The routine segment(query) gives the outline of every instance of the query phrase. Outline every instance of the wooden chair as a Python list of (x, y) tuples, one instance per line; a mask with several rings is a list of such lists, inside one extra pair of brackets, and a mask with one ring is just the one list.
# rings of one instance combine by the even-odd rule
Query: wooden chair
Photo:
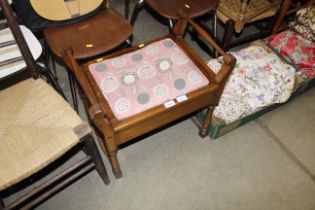
[[(175, 25), (172, 34), (129, 49), (90, 61), (82, 65), (78, 64), (70, 48), (62, 51), (64, 60), (73, 71), (85, 95), (83, 99), (89, 116), (101, 135), (101, 144), (111, 163), (115, 178), (121, 177), (122, 175), (117, 156), (117, 151), (121, 145), (134, 139), (192, 114), (199, 110), (207, 107), (207, 113), (205, 121), (200, 127), (200, 135), (204, 137), (208, 134), (208, 129), (211, 119), (213, 109), (218, 103), (225, 83), (235, 64), (235, 58), (225, 53), (201, 27), (197, 25), (185, 15)], [(206, 64), (186, 43), (182, 38), (188, 23), (208, 42), (216, 48), (224, 57), (224, 64), (220, 72), (216, 76)]]
[(193, 0), (183, 1), (177, 0), (173, 1), (163, 0), (139, 0), (137, 4), (135, 5), (130, 22), (133, 26), (135, 22), (139, 13), (145, 4), (150, 7), (150, 8), (164, 18), (168, 19), (170, 28), (174, 27), (174, 21), (178, 19), (177, 11), (181, 10), (185, 10), (186, 14), (191, 18), (199, 17), (211, 11), (219, 4), (219, 0)]
[[(217, 25), (218, 19), (224, 26), (224, 33), (221, 40), (218, 40), (225, 51), (233, 47), (270, 35), (275, 20), (270, 20), (266, 26), (262, 26), (259, 21), (269, 18), (276, 18), (277, 11), (280, 8), (281, 0), (221, 0), (219, 5), (216, 10), (215, 25)], [(248, 35), (241, 38), (238, 38), (234, 41), (232, 41), (234, 32), (238, 33), (242, 32), (244, 26), (251, 23), (258, 27), (259, 32)], [(218, 38), (217, 32), (215, 29), (214, 33), (214, 37)]]
[[(73, 56), (77, 59), (85, 59), (109, 52), (124, 43), (131, 36), (132, 28), (128, 21), (116, 11), (106, 7), (108, 1), (104, 1), (105, 6), (95, 15), (76, 23), (53, 27), (45, 28), (44, 33), (45, 39), (54, 55), (60, 58), (61, 56), (60, 49), (67, 45), (72, 47), (73, 51)], [(75, 93), (75, 85), (72, 81), (70, 76), (70, 81), (72, 84), (72, 91), (74, 100), (74, 104), (77, 110), (77, 103)]]
[[(42, 202), (80, 178), (95, 168), (105, 183), (109, 185), (109, 179), (96, 145), (91, 134), (91, 130), (89, 126), (83, 122), (80, 118), (62, 97), (49, 86), (45, 81), (40, 78), (33, 58), (20, 29), (12, 13), (10, 6), (6, 0), (0, 0), (0, 5), (7, 20), (29, 70), (31, 74), (32, 78), (25, 79), (17, 83), (11, 80), (10, 84), (4, 87), (4, 81), (1, 81), (0, 102), (0, 189), (0, 209), (28, 209), (33, 208)], [(77, 149), (81, 149), (87, 154), (84, 158), (36, 187), (32, 187), (32, 190), (9, 204), (4, 205), (3, 198), (22, 188), (27, 184), (42, 177), (43, 174), (59, 165), (60, 161), (64, 162), (65, 158), (69, 158)]]

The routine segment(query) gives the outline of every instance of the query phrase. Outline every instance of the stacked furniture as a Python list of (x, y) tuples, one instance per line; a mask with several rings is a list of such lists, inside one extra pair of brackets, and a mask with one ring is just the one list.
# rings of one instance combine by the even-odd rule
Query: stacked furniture
[[(212, 140), (256, 118), (290, 100), (315, 84), (315, 48), (314, 35), (315, 27), (314, 20), (315, 6), (310, 7), (304, 8), (297, 12), (296, 19), (290, 24), (290, 28), (263, 41), (257, 41), (251, 44), (251, 46), (236, 52), (230, 52), (237, 58), (237, 64), (231, 75), (223, 92), (220, 103), (214, 112), (209, 134)], [(221, 66), (221, 58), (217, 58), (209, 62), (210, 68), (215, 69)], [(198, 113), (198, 119), (203, 120), (203, 113)]]

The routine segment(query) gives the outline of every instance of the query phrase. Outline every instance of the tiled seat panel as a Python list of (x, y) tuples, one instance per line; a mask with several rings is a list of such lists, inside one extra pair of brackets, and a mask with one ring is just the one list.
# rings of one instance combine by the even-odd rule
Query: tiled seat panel
[(148, 45), (140, 49), (124, 55), (89, 65), (89, 70), (103, 93), (116, 118), (120, 120), (137, 114), (159, 105), (178, 96), (191, 92), (205, 86), (210, 82), (207, 79), (185, 53), (182, 49), (180, 49), (174, 41), (168, 38)]

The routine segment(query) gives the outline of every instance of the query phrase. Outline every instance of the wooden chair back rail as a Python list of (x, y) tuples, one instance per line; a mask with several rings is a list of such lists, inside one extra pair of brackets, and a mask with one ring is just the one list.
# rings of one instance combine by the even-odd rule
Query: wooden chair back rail
[(9, 15), (13, 13), (11, 7), (8, 3), (7, 0), (0, 0), (2, 11), (7, 20), (8, 23), (13, 33), (15, 39), (18, 44), (18, 46), (20, 49), (22, 55), (30, 71), (33, 78), (38, 78), (39, 74), (35, 65), (35, 62), (33, 57), (27, 45), (23, 35), (20, 29), (16, 19), (11, 15)]

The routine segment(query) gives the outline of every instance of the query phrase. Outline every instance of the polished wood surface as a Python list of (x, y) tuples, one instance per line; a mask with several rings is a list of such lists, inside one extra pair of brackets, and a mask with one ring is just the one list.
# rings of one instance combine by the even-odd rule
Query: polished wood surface
[[(100, 59), (106, 59), (115, 57), (120, 55), (138, 50), (139, 46), (131, 48), (100, 58), (88, 62), (80, 66), (72, 54), (71, 49), (64, 49), (62, 54), (65, 61), (73, 71), (85, 95), (84, 104), (87, 105), (86, 109), (91, 120), (102, 136), (101, 145), (107, 155), (112, 166), (113, 171), (116, 178), (121, 177), (122, 173), (119, 164), (117, 153), (121, 145), (149, 132), (170, 124), (177, 120), (181, 119), (202, 109), (209, 107), (206, 116), (207, 121), (201, 124), (200, 135), (204, 137), (208, 134), (208, 127), (210, 123), (213, 109), (218, 103), (226, 81), (234, 67), (236, 61), (234, 57), (224, 52), (205, 31), (185, 15), (181, 14), (181, 18), (175, 26), (171, 35), (162, 37), (144, 44), (146, 45), (167, 38), (171, 38), (188, 56), (206, 77), (209, 81), (209, 84), (201, 88), (186, 94), (189, 99), (166, 109), (164, 105), (159, 105), (136, 115), (122, 120), (117, 119), (110, 108), (105, 98), (88, 69), (88, 65), (96, 62)], [(197, 32), (207, 41), (213, 44), (216, 49), (224, 55), (224, 63), (219, 73), (216, 76), (212, 71), (196, 52), (184, 41), (183, 36), (188, 23), (192, 25)]]
[(219, 4), (219, 0), (189, 0), (185, 1), (175, 0), (145, 0), (145, 3), (149, 5), (152, 9), (162, 16), (167, 18), (170, 19), (178, 19), (178, 11), (185, 11), (186, 15), (187, 15), (191, 18), (199, 17), (200, 16), (205, 14), (213, 9)]
[(95, 15), (87, 19), (73, 24), (48, 28), (44, 30), (45, 38), (51, 50), (56, 56), (61, 57), (60, 49), (71, 46), (75, 59), (82, 59), (92, 57), (108, 51), (118, 46), (130, 37), (132, 30), (130, 23), (122, 16), (112, 9), (105, 8)]

